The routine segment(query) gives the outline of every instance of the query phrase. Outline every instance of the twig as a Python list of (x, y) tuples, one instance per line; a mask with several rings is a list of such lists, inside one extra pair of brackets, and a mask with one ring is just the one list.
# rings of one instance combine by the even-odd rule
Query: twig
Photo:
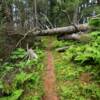
[(44, 13), (40, 12), (40, 14), (44, 16), (44, 18), (45, 18), (52, 28), (54, 28), (52, 24), (49, 19)]
[(69, 24), (73, 23), (71, 21), (70, 15), (64, 10), (61, 11), (67, 16), (69, 23)]
[(36, 30), (37, 29), (32, 29), (34, 30), (30, 30), (24, 34), (24, 36), (17, 42), (16, 47), (24, 40), (29, 33)]

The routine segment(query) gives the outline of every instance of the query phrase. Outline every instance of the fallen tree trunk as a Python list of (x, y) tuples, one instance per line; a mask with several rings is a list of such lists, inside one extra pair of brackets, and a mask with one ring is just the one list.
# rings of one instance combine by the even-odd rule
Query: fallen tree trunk
[(74, 40), (84, 42), (86, 42), (90, 41), (91, 38), (88, 34), (84, 33), (80, 33), (82, 34), (78, 33), (77, 34), (75, 33), (71, 34), (66, 34), (58, 36), (57, 37), (58, 40)]
[(81, 31), (85, 31), (89, 29), (89, 25), (87, 24), (81, 24), (77, 25), (73, 25), (65, 27), (60, 27), (51, 29), (41, 30), (37, 30), (35, 29), (29, 30), (26, 34), (8, 34), (12, 36), (15, 35), (23, 36), (24, 35), (25, 37), (28, 36), (48, 36), (55, 35), (66, 34), (75, 33)]
[(66, 34), (71, 33), (75, 33), (81, 31), (85, 31), (89, 29), (89, 28), (88, 24), (78, 24), (80, 25), (75, 25), (64, 27), (56, 28), (44, 30), (37, 31), (33, 31), (29, 32), (34, 34), (32, 35), (39, 36), (46, 36), (57, 35), (65, 33)]
[(80, 39), (80, 35), (78, 34), (72, 33), (74, 34), (66, 34), (58, 35), (57, 38), (59, 40), (79, 40)]
[(63, 47), (57, 48), (56, 51), (59, 52), (63, 52), (70, 47), (66, 46), (65, 46)]
[(82, 34), (71, 33), (73, 34), (66, 34), (58, 35), (57, 38), (59, 40), (80, 40), (80, 36), (81, 38)]
[(18, 42), (16, 46), (18, 46), (21, 42), (22, 41), (27, 37), (40, 36), (49, 36), (56, 35), (69, 34), (78, 32), (83, 31), (87, 31), (89, 29), (89, 25), (87, 24), (80, 24), (78, 25), (73, 25), (65, 27), (53, 28), (54, 29), (40, 30), (36, 30), (35, 28), (31, 30), (30, 29), (27, 33), (23, 34), (9, 34), (12, 36), (17, 36), (15, 35), (23, 36)]

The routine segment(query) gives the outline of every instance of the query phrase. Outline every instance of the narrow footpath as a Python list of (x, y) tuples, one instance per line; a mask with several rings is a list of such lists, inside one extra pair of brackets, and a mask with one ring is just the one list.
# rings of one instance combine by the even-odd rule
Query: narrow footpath
[[(52, 47), (52, 43), (50, 42), (48, 43), (48, 47), (46, 51), (46, 69), (44, 77), (44, 81), (45, 95), (43, 99), (44, 100), (58, 100), (58, 97), (56, 91), (56, 83), (55, 70), (53, 61), (53, 57), (51, 49)], [(52, 40), (48, 40), (50, 41)]]

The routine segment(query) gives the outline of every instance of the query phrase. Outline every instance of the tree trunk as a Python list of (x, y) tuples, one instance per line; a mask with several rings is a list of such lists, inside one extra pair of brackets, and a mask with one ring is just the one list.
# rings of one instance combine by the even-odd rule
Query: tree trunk
[(65, 27), (61, 27), (49, 29), (43, 30), (37, 30), (33, 28), (33, 29), (28, 31), (27, 33), (23, 34), (15, 34), (17, 33), (13, 34), (7, 34), (10, 36), (15, 36), (15, 35), (27, 37), (26, 36), (30, 37), (31, 35), (31, 37), (34, 36), (48, 36), (57, 35), (61, 35), (61, 36), (65, 34), (70, 34), (78, 32), (82, 32), (80, 31), (84, 32), (88, 30), (89, 29), (90, 29), (89, 25), (87, 24), (80, 24), (78, 25), (73, 25)]
[(59, 52), (63, 52), (69, 48), (68, 46), (64, 46), (64, 47), (57, 48), (56, 51)]
[(100, 0), (97, 0), (98, 5), (100, 5)]
[(82, 42), (88, 42), (92, 39), (91, 38), (88, 34), (81, 32), (79, 33), (75, 34), (77, 33), (69, 34), (65, 34), (59, 37), (56, 38), (59, 40), (74, 40)]
[(81, 25), (77, 25), (73, 26), (75, 25), (64, 27), (55, 28), (51, 29), (43, 30), (33, 31), (28, 32), (30, 33), (34, 33), (31, 35), (40, 36), (49, 36), (53, 35), (66, 34), (75, 33), (81, 31), (85, 31), (89, 29), (89, 26), (86, 24), (79, 24)]
[(78, 24), (78, 11), (79, 5), (77, 3), (73, 16), (73, 22), (74, 24)]

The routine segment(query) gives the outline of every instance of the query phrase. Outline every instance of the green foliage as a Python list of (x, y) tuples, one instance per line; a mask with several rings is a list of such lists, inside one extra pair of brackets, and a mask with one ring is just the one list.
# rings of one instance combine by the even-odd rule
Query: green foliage
[(50, 18), (52, 19), (50, 21), (58, 26), (63, 26), (71, 24), (69, 21), (68, 15), (70, 18), (71, 23), (73, 20), (73, 16), (75, 12), (76, 6), (77, 6), (83, 1), (81, 0), (57, 0), (53, 1), (51, 0), (51, 4), (50, 7), (51, 7), (50, 11), (49, 11), (52, 16)]
[(94, 18), (89, 20), (89, 24), (92, 28), (96, 30), (100, 30), (100, 18)]
[[(16, 49), (13, 53), (12, 51), (12, 53), (10, 57), (9, 56), (9, 60), (2, 65), (2, 69), (0, 70), (2, 73), (1, 72), (0, 88), (2, 93), (3, 93), (1, 97), (0, 96), (0, 100), (18, 100), (19, 97), (23, 100), (24, 97), (24, 100), (31, 98), (34, 100), (39, 100), (43, 94), (43, 85), (41, 77), (41, 74), (43, 70), (43, 66), (42, 62), (44, 55), (42, 50), (37, 48), (35, 49), (37, 50), (35, 50), (38, 56), (38, 59), (36, 59), (28, 60), (26, 57), (27, 52), (23, 49), (21, 48)], [(31, 95), (28, 97), (26, 97), (25, 91), (28, 91), (28, 95), (29, 94)], [(4, 96), (5, 93), (8, 96)], [(37, 95), (35, 94), (37, 91)], [(29, 93), (33, 92), (32, 93), (32, 94)]]
[(93, 32), (91, 33), (90, 34), (90, 35), (92, 39), (88, 44), (81, 45), (83, 44), (80, 45), (78, 42), (76, 45), (74, 45), (70, 46), (66, 53), (65, 53), (67, 57), (66, 59), (69, 59), (71, 62), (71, 60), (79, 62), (80, 64), (87, 63), (85, 64), (90, 64), (91, 62), (95, 64), (100, 64), (100, 59), (99, 61), (100, 57), (100, 46), (99, 48), (100, 42), (99, 41), (100, 37), (99, 36), (100, 32)]
[(90, 99), (91, 100), (92, 97), (94, 100), (99, 100), (100, 98), (100, 88), (96, 85), (94, 83), (90, 84), (80, 84), (82, 83), (75, 81), (77, 82), (75, 82), (71, 83), (73, 82), (66, 83), (63, 85), (61, 85), (60, 89), (61, 93), (60, 91), (61, 99), (62, 100), (67, 100), (65, 99), (76, 100), (86, 100)]
[[(55, 65), (57, 77), (57, 88), (59, 92), (60, 98), (62, 100), (67, 100), (65, 99), (72, 100), (91, 100), (91, 99), (95, 100), (99, 100), (100, 98), (100, 86), (99, 88), (100, 80), (100, 76), (99, 78), (100, 72), (100, 37), (100, 31), (95, 31), (88, 34), (91, 39), (88, 43), (84, 43), (75, 41), (68, 41), (70, 40), (63, 42), (65, 41), (60, 42), (58, 41), (54, 41), (55, 47), (55, 48), (57, 47), (68, 46), (68, 49), (63, 53), (55, 53), (54, 51), (55, 59)], [(84, 81), (89, 78), (87, 77), (89, 76), (83, 77), (83, 81), (81, 80), (82, 76), (80, 76), (84, 73), (90, 73), (91, 74), (91, 78), (88, 82)]]
[(16, 59), (15, 60), (20, 58), (24, 58), (26, 54), (26, 51), (24, 49), (20, 48), (19, 48), (15, 51), (11, 53), (13, 54), (9, 57), (12, 59)]
[(14, 82), (16, 82), (20, 84), (23, 84), (25, 81), (30, 80), (33, 74), (32, 73), (30, 74), (24, 73), (26, 72), (22, 72), (18, 74), (17, 74)]
[(22, 95), (23, 91), (22, 89), (18, 89), (20, 90), (15, 90), (11, 95), (11, 96), (0, 98), (0, 100), (18, 100), (21, 95)]

